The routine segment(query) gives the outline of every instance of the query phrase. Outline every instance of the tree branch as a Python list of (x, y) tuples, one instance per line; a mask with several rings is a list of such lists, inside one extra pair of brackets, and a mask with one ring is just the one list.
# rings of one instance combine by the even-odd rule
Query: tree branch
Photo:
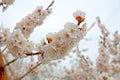
[(19, 58), (15, 58), (17, 59), (14, 59), (3, 66), (3, 68), (11, 64), (12, 63), (13, 63)]
[(39, 55), (43, 55), (45, 53), (43, 52), (37, 52), (35, 53), (24, 53), (28, 56)]
[(21, 80), (22, 79), (35, 69), (40, 65), (41, 65), (41, 62), (36, 65), (30, 70), (24, 74), (24, 75), (17, 79), (17, 80)]
[(4, 3), (0, 2), (0, 6), (4, 5), (2, 4)]
[(3, 59), (2, 52), (0, 52), (0, 80), (8, 80), (8, 77), (6, 71), (2, 66), (4, 65)]
[(46, 10), (50, 10), (49, 9), (53, 4), (55, 0), (53, 0), (48, 6), (46, 9)]

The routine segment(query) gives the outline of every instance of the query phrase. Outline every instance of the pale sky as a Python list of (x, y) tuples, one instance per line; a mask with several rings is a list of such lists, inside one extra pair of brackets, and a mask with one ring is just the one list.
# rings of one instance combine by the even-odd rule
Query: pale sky
[[(53, 11), (53, 13), (48, 17), (47, 18), (44, 22), (42, 26), (36, 28), (32, 35), (31, 35), (30, 39), (35, 42), (37, 43), (38, 42), (49, 32), (57, 32), (61, 29), (63, 29), (64, 24), (67, 22), (72, 22), (76, 23), (72, 15), (76, 10), (81, 10), (86, 12), (86, 20), (88, 28), (93, 22), (94, 22), (96, 17), (98, 16), (101, 18), (102, 22), (106, 24), (108, 30), (109, 29), (112, 33), (117, 30), (119, 30), (120, 32), (119, 26), (120, 28), (120, 0), (55, 0), (55, 2), (53, 6), (52, 5)], [(0, 24), (3, 24), (4, 27), (8, 27), (12, 30), (17, 22), (18, 22), (27, 15), (32, 12), (38, 6), (43, 6), (44, 8), (45, 9), (49, 4), (52, 0), (16, 0), (14, 4), (9, 7), (3, 14), (0, 7)], [(86, 54), (92, 57), (91, 58), (91, 59), (96, 56), (97, 52), (99, 36), (99, 30), (97, 26), (95, 26), (86, 36), (87, 38), (91, 38), (93, 40), (86, 42), (84, 40), (80, 42), (80, 48), (89, 48), (89, 50)]]

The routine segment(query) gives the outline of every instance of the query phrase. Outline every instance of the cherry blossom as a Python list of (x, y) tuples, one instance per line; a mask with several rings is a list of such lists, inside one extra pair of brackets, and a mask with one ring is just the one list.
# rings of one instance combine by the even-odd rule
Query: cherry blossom
[(3, 0), (0, 2), (0, 6), (4, 7), (3, 8), (3, 12), (4, 11), (6, 10), (8, 6), (13, 4), (15, 0)]
[(23, 33), (26, 38), (28, 38), (32, 32), (33, 32), (35, 27), (38, 26), (42, 25), (43, 22), (46, 17), (51, 13), (51, 9), (43, 10), (43, 7), (41, 6), (39, 7), (37, 7), (36, 10), (33, 11), (33, 13), (29, 14), (19, 22), (16, 24), (15, 29), (20, 29), (22, 33)]
[[(33, 12), (29, 14), (19, 22), (16, 25), (13, 31), (10, 32), (9, 28), (4, 28), (4, 26), (3, 25), (0, 29), (0, 53), (2, 56), (0, 59), (3, 59), (2, 64), (0, 61), (0, 74), (4, 72), (8, 74), (4, 74), (11, 80), (119, 80), (120, 78), (120, 35), (117, 30), (113, 35), (113, 38), (109, 37), (110, 32), (107, 28), (107, 26), (103, 23), (102, 22), (99, 17), (97, 17), (95, 22), (93, 23), (91, 27), (87, 27), (87, 22), (85, 21), (85, 17), (86, 13), (80, 10), (74, 11), (73, 16), (78, 23), (76, 24), (71, 22), (67, 22), (63, 27), (63, 29), (62, 29), (57, 32), (50, 32), (46, 34), (44, 38), (43, 38), (37, 43), (35, 43), (29, 40), (30, 35), (34, 30), (37, 26), (41, 26), (48, 15), (52, 12), (50, 7), (53, 5), (54, 1), (55, 0), (53, 0), (49, 6), (45, 9), (44, 10), (42, 6), (36, 8)], [(94, 64), (89, 57), (85, 55), (85, 52), (90, 50), (88, 49), (82, 49), (79, 46), (80, 41), (85, 39), (84, 38), (89, 32), (95, 24), (96, 23), (101, 32), (100, 37), (100, 38), (98, 42), (98, 46), (99, 46), (97, 54), (99, 54), (98, 55), (95, 60)], [(13, 4), (14, 0), (3, 0), (0, 2), (0, 6), (2, 6), (4, 11), (9, 5)], [(0, 75), (0, 80), (3, 80), (2, 75)], [(69, 67), (67, 63), (71, 64), (69, 65)]]

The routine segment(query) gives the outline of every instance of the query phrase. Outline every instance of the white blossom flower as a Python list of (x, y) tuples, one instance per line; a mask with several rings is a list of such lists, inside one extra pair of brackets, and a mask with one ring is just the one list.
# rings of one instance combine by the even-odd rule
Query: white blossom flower
[(25, 55), (25, 53), (32, 52), (33, 48), (33, 44), (32, 43), (27, 41), (23, 34), (22, 34), (20, 30), (17, 30), (13, 32), (13, 34), (12, 32), (8, 38), (7, 42), (7, 46), (11, 54), (16, 57), (20, 57)]
[(4, 7), (3, 8), (3, 12), (4, 11), (6, 10), (8, 6), (13, 4), (15, 0), (3, 0), (0, 2), (0, 6)]
[(120, 73), (120, 64), (118, 63), (112, 63), (110, 66), (111, 71), (114, 73)]
[(9, 29), (7, 28), (3, 28), (1, 29), (0, 27), (0, 47), (1, 47), (5, 45), (7, 40), (10, 33)]
[(73, 13), (73, 17), (79, 22), (82, 23), (80, 22), (84, 21), (85, 17), (85, 12), (83, 12), (79, 10), (77, 10), (77, 11)]

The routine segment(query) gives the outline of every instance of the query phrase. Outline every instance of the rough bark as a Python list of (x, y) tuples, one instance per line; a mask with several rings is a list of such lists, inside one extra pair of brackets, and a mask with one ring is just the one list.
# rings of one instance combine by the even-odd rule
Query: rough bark
[(7, 74), (5, 68), (3, 68), (4, 64), (3, 59), (2, 52), (0, 52), (0, 80), (8, 80)]

